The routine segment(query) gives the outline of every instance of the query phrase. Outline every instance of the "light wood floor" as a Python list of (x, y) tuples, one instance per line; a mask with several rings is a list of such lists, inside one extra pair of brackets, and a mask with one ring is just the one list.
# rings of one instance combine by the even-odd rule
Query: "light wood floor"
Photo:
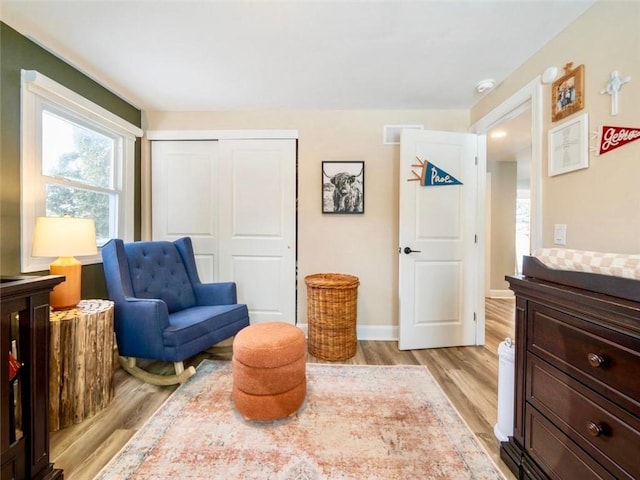
[[(426, 365), (457, 410), (508, 479), (515, 478), (499, 458), (498, 443), (493, 431), (497, 415), (498, 344), (507, 337), (514, 337), (514, 301), (510, 299), (492, 299), (486, 301), (486, 345), (479, 347), (459, 347), (439, 349), (404, 351), (397, 350), (397, 342), (359, 341), (356, 355), (343, 363), (377, 365)], [(157, 387), (143, 383), (118, 368), (115, 374), (115, 397), (109, 406), (97, 415), (79, 424), (51, 434), (51, 459), (57, 468), (62, 468), (66, 480), (92, 479), (172, 393), (175, 387)], [(231, 349), (229, 344), (218, 347), (215, 355), (205, 354), (194, 358), (190, 363), (197, 364), (204, 358), (230, 360)], [(307, 361), (322, 363), (319, 359), (309, 356)], [(166, 367), (158, 365), (149, 365), (157, 370)]]

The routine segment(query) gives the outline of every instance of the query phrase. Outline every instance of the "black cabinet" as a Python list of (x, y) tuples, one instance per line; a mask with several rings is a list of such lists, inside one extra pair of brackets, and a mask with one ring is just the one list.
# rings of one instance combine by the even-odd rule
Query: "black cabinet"
[[(62, 470), (54, 469), (49, 460), (48, 394), (49, 378), (49, 293), (55, 286), (63, 281), (64, 276), (51, 276), (39, 277), (28, 276), (16, 277), (2, 277), (0, 285), (1, 315), (0, 342), (0, 388), (1, 392), (0, 409), (0, 459), (2, 480), (41, 479), (62, 479)], [(9, 352), (13, 352), (21, 366), (14, 378), (10, 380)]]

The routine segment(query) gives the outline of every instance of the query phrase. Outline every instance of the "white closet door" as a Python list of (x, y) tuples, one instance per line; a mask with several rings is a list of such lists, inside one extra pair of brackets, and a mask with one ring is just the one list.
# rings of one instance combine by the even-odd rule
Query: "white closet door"
[(239, 299), (248, 304), (252, 323), (271, 321), (295, 322), (295, 246), (296, 217), (295, 194), (295, 170), (296, 148), (295, 140), (220, 140), (220, 178), (225, 180), (219, 184), (220, 207), (219, 212), (220, 241), (219, 246), (220, 279), (232, 279), (237, 282)]
[(285, 139), (260, 140), (178, 141), (152, 141), (152, 235), (154, 240), (174, 240), (183, 236), (192, 236), (201, 281), (234, 281), (237, 285), (239, 301), (248, 305), (252, 323), (271, 321), (295, 322), (296, 260), (296, 198), (295, 185), (296, 163), (296, 141)]
[(217, 259), (218, 255), (218, 188), (219, 144), (215, 141), (152, 141), (152, 240), (167, 240), (172, 241), (185, 236), (192, 238), (199, 275), (203, 282), (218, 281)]

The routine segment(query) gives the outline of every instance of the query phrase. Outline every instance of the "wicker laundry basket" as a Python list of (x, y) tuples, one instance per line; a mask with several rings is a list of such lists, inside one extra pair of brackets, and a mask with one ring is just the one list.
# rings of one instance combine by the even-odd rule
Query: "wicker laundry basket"
[(356, 326), (357, 312), (357, 289), (359, 285), (359, 280), (356, 276), (336, 273), (322, 273), (305, 276), (305, 282), (307, 286), (308, 344), (308, 352), (318, 358), (331, 361), (348, 359), (355, 355), (357, 344)]

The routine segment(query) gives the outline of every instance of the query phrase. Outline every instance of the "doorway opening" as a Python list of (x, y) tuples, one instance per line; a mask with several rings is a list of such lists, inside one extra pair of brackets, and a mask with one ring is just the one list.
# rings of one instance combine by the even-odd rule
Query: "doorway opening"
[[(518, 222), (521, 235), (517, 255), (514, 249), (508, 260), (510, 267), (505, 271), (514, 274), (518, 267), (516, 256), (522, 257), (522, 252), (529, 253), (534, 251), (542, 245), (542, 193), (541, 182), (542, 134), (542, 79), (538, 76), (500, 104), (472, 126), (471, 131), (480, 135), (489, 135), (494, 128), (512, 121), (516, 122), (521, 115), (522, 121), (529, 120), (529, 127), (524, 127), (529, 133), (530, 140), (528, 169), (525, 160), (515, 161), (516, 177), (519, 165), (521, 170), (522, 182), (526, 184), (524, 172), (529, 171), (528, 200), (526, 190), (522, 188), (514, 193), (513, 205), (518, 201), (523, 219)], [(487, 241), (490, 229), (491, 211), (488, 201), (484, 210), (479, 208), (479, 229), (482, 233), (480, 241), (484, 244), (485, 252), (490, 251)], [(490, 254), (486, 253), (484, 262), (480, 262), (479, 282), (482, 286), (480, 294), (488, 295), (490, 288), (491, 262)], [(493, 181), (493, 175), (480, 173), (483, 184), (478, 187), (486, 192)], [(505, 282), (504, 289), (495, 289), (495, 294), (511, 294)], [(514, 218), (513, 229), (511, 238), (516, 235), (516, 219)], [(526, 231), (528, 230), (528, 246), (526, 240)], [(529, 221), (527, 228), (526, 221), (527, 216)], [(488, 199), (492, 198), (488, 195), (484, 196)], [(483, 169), (487, 170), (486, 162)], [(488, 154), (485, 160), (489, 160)]]
[(521, 273), (522, 263), (522, 256), (530, 254), (531, 206), (531, 114), (530, 101), (520, 107), (489, 130), (487, 137), (487, 176), (491, 179), (487, 184), (486, 197), (487, 195), (486, 246), (487, 255), (486, 266), (486, 294), (489, 298), (511, 296), (503, 276)]

